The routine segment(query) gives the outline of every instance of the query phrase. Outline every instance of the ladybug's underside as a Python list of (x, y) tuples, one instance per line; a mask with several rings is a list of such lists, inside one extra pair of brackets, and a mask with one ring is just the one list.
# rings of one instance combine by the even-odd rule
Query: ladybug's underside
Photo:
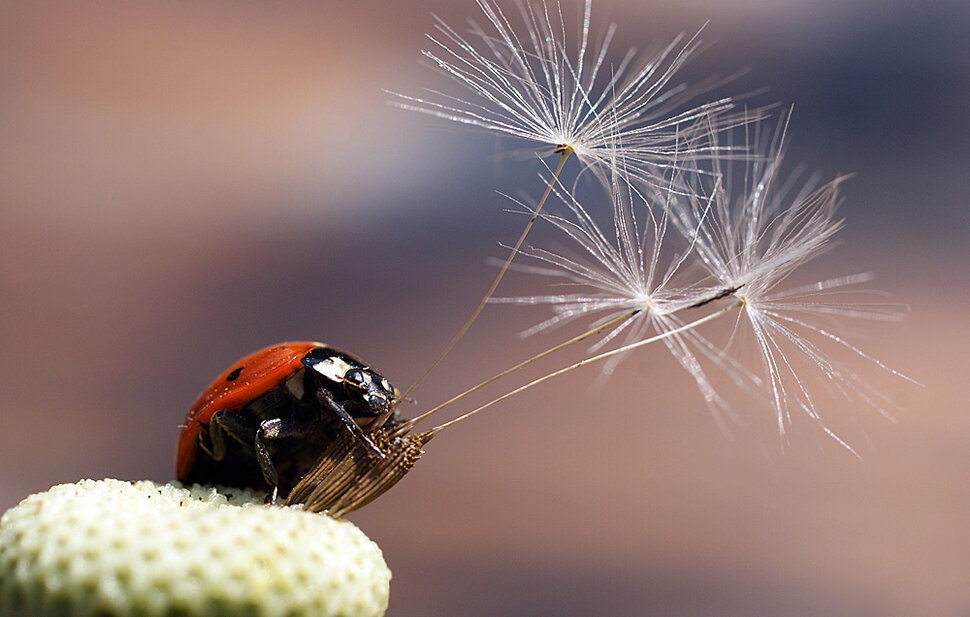
[[(210, 423), (199, 432), (199, 453), (190, 473), (183, 481), (246, 487), (265, 490), (273, 489), (261, 468), (254, 446), (257, 431), (263, 422), (280, 419), (306, 426), (297, 434), (281, 438), (263, 440), (268, 454), (276, 470), (278, 491), (284, 498), (317, 460), (330, 442), (336, 438), (340, 427), (338, 418), (321, 416), (319, 407), (294, 397), (287, 387), (266, 394), (231, 414), (214, 414)], [(222, 432), (226, 450), (219, 459), (213, 456), (213, 437), (217, 430)], [(229, 417), (238, 420), (230, 425), (226, 421)], [(304, 375), (298, 374), (292, 379), (301, 379)]]
[[(284, 498), (296, 483), (306, 474), (341, 429), (346, 430), (335, 416), (321, 413), (320, 406), (294, 396), (290, 388), (283, 387), (266, 394), (227, 416), (238, 420), (230, 428), (225, 421), (214, 420), (202, 427), (199, 436), (199, 451), (193, 468), (183, 481), (188, 482), (210, 483), (267, 490), (272, 489), (261, 468), (254, 446), (258, 429), (263, 422), (279, 419), (299, 424), (305, 428), (296, 434), (280, 438), (263, 440), (268, 454), (277, 474), (279, 495)], [(226, 449), (219, 460), (213, 456), (213, 434), (217, 430), (222, 431)], [(291, 379), (302, 380), (304, 376), (302, 370)], [(212, 417), (219, 418), (218, 412)]]

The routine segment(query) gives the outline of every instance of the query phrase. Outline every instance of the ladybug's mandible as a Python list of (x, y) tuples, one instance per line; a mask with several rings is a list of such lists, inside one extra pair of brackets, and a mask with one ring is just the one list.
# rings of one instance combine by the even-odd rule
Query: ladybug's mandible
[[(377, 457), (385, 456), (367, 435), (381, 428), (393, 428), (402, 422), (396, 411), (386, 416), (395, 400), (395, 390), (385, 378), (349, 354), (317, 342), (288, 342), (267, 347), (244, 357), (231, 365), (205, 389), (187, 413), (178, 438), (176, 472), (180, 481), (267, 489), (267, 501), (274, 502), (285, 496), (310, 469), (339, 431), (351, 431)], [(388, 417), (382, 426), (371, 426), (381, 416)]]

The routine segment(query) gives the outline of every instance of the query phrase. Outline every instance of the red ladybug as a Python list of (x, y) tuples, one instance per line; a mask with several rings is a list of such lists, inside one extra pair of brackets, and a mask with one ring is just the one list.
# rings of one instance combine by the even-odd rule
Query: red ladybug
[[(385, 456), (367, 435), (380, 428), (391, 429), (402, 422), (396, 411), (386, 416), (395, 399), (395, 390), (385, 378), (349, 354), (317, 342), (288, 342), (267, 347), (244, 357), (231, 365), (204, 390), (188, 412), (180, 431), (177, 448), (176, 473), (180, 481), (267, 489), (267, 501), (274, 502), (286, 495), (317, 461), (327, 445), (342, 431), (351, 431), (377, 458)], [(380, 427), (371, 425), (380, 416), (388, 418)]]

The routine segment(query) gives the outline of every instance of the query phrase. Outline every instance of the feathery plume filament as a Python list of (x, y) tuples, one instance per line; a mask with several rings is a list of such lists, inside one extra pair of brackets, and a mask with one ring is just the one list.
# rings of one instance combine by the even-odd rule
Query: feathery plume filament
[(406, 399), (435, 369), (467, 333), (493, 295), (522, 246), (571, 154), (602, 179), (617, 147), (622, 147), (631, 175), (649, 183), (659, 180), (684, 149), (697, 158), (731, 154), (736, 149), (705, 145), (706, 132), (697, 128), (717, 127), (719, 131), (754, 120), (754, 116), (727, 115), (735, 105), (730, 97), (690, 107), (693, 97), (721, 84), (715, 83), (695, 88), (670, 85), (676, 73), (700, 46), (699, 32), (684, 43), (682, 35), (653, 57), (637, 58), (636, 50), (630, 49), (616, 66), (606, 60), (617, 27), (610, 25), (598, 49), (590, 43), (592, 0), (585, 0), (578, 42), (571, 53), (559, 2), (551, 12), (546, 0), (534, 4), (516, 3), (523, 30), (517, 32), (512, 20), (491, 0), (476, 0), (491, 30), (472, 24), (472, 34), (464, 36), (438, 18), (435, 35), (428, 35), (436, 50), (422, 52), (429, 61), (471, 95), (467, 99), (432, 91), (429, 99), (391, 93), (396, 106), (551, 147), (560, 158), (543, 195), (501, 269), (472, 315), (423, 374), (408, 388), (401, 400)]

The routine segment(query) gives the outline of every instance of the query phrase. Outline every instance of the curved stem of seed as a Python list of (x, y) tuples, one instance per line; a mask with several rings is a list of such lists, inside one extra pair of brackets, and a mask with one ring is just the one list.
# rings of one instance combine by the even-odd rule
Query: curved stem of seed
[(548, 198), (566, 162), (573, 150), (570, 146), (563, 146), (555, 151), (560, 154), (560, 159), (556, 168), (541, 199), (538, 203), (529, 222), (524, 229), (492, 284), (478, 306), (465, 324), (444, 350), (417, 381), (393, 404), (387, 415), (389, 416), (429, 375), (452, 350), (468, 331), (494, 293), (539, 215), (541, 209)]
[(582, 341), (601, 332), (618, 326), (634, 317), (641, 312), (639, 309), (627, 312), (597, 327), (559, 344), (515, 365), (472, 387), (431, 409), (405, 422), (394, 430), (392, 435), (397, 436), (409, 432), (415, 425), (446, 407), (506, 376), (527, 366), (553, 353), (571, 345)]
[(674, 329), (664, 332), (653, 337), (629, 344), (613, 350), (601, 353), (568, 366), (536, 379), (454, 419), (428, 430), (427, 433), (433, 435), (476, 414), (481, 411), (498, 403), (512, 396), (553, 378), (589, 364), (656, 342), (694, 328), (713, 320), (743, 305), (743, 301), (738, 301), (704, 317)]

